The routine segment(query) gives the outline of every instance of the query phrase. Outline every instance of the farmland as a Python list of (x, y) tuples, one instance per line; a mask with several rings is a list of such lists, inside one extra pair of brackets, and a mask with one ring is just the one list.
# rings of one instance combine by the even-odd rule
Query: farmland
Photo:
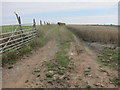
[(118, 27), (106, 26), (88, 26), (82, 25), (84, 26), (80, 25), (72, 25), (67, 28), (70, 28), (72, 31), (72, 29), (79, 35), (77, 36), (81, 36), (79, 37), (86, 41), (95, 42), (99, 42), (107, 44), (107, 43), (110, 44), (117, 44), (118, 42)]
[[(15, 31), (15, 29), (18, 30), (20, 29), (18, 25), (10, 25), (6, 26), (1, 26), (0, 32), (2, 33), (11, 32)], [(22, 26), (22, 29), (25, 29), (32, 28), (32, 25), (28, 24), (30, 25), (26, 25)], [(18, 27), (18, 28), (17, 29), (17, 27)]]
[[(109, 87), (114, 88), (119, 86), (120, 84), (118, 77), (118, 59), (119, 57), (116, 51), (118, 38), (117, 37), (117, 27), (93, 26), (70, 25), (66, 25), (61, 26), (55, 25), (38, 25), (36, 26), (37, 30), (37, 37), (21, 48), (21, 49), (14, 51), (3, 53), (3, 71), (4, 69), (3, 76), (3, 87), (10, 88), (21, 88), (19, 87), (28, 88), (57, 88), (55, 87), (62, 88), (107, 88)], [(107, 46), (103, 48), (97, 47), (99, 48), (92, 48), (92, 44), (93, 42), (96, 46), (98, 42), (100, 46), (103, 45), (107, 45), (111, 44), (115, 47), (114, 48), (110, 47), (108, 48)], [(5, 32), (9, 32), (7, 31), (7, 28)]]
[[(88, 25), (90, 26), (82, 25), (70, 25), (72, 26), (67, 26), (70, 30), (76, 34), (79, 38), (88, 44), (88, 46), (92, 47), (92, 49), (95, 49), (101, 53), (100, 57), (98, 54), (98, 56), (100, 60), (98, 61), (101, 61), (104, 65), (109, 66), (113, 68), (119, 69), (118, 68), (118, 64), (119, 60), (118, 62), (119, 58), (118, 51), (117, 52), (118, 48), (118, 27), (110, 26), (92, 26)], [(108, 60), (111, 58), (113, 60)]]

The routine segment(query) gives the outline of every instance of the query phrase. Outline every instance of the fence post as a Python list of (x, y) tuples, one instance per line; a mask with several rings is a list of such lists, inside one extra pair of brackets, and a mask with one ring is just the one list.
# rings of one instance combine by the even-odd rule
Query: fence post
[(44, 26), (46, 24), (45, 20), (44, 22)]
[(34, 18), (33, 20), (33, 26), (36, 31), (36, 23)]
[[(34, 30), (37, 30), (36, 29), (36, 23), (34, 18), (33, 21), (33, 26)], [(36, 32), (36, 36), (37, 35), (37, 31), (34, 32)]]
[(20, 15), (19, 17), (18, 13), (14, 12), (17, 18), (20, 29), (22, 33), (21, 35), (23, 43), (24, 42), (23, 39), (23, 33), (22, 29), (21, 20)]
[[(21, 31), (22, 29), (21, 20), (20, 16), (18, 16), (18, 15), (15, 11), (15, 14), (17, 18), (19, 25)], [(24, 31), (22, 31), (22, 32), (23, 32)]]
[(42, 21), (40, 19), (40, 25), (42, 25)]

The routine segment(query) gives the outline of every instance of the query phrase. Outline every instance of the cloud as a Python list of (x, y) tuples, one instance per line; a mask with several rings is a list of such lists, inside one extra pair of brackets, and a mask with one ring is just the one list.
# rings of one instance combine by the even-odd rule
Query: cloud
[[(3, 24), (15, 24), (16, 22), (16, 18), (14, 14), (14, 11), (16, 11), (22, 16), (23, 22), (31, 22), (34, 17), (36, 17), (35, 15), (37, 15), (37, 19), (39, 20), (40, 18), (39, 16), (44, 13), (48, 13), (46, 14), (57, 12), (61, 12), (70, 11), (79, 10), (83, 11), (86, 10), (99, 9), (97, 10), (102, 9), (109, 9), (109, 11), (112, 7), (113, 8), (117, 9), (117, 4), (119, 3), (115, 2), (108, 2), (110, 3), (106, 2), (3, 2), (2, 5), (3, 14), (2, 12), (3, 18), (2, 16), (3, 20)], [(60, 20), (64, 21), (62, 22), (73, 23), (116, 23), (115, 21), (116, 15), (104, 15), (98, 16), (92, 15), (94, 16), (89, 16), (89, 13), (88, 16), (75, 16), (73, 17), (69, 16), (67, 17), (63, 16), (60, 18), (47, 18), (47, 16), (45, 20), (47, 20), (51, 21), (56, 22)], [(107, 21), (106, 18), (109, 18)], [(94, 11), (93, 13), (95, 13)]]
[(13, 16), (15, 11), (19, 12), (21, 16), (22, 15), (26, 15), (40, 13), (48, 12), (63, 11), (70, 10), (79, 9), (83, 10), (84, 9), (101, 9), (108, 8), (112, 8), (118, 3), (108, 3), (102, 2), (103, 3), (92, 2), (94, 3), (88, 2), (73, 2), (75, 3), (67, 2), (69, 3), (63, 2), (59, 2), (61, 3), (55, 2), (41, 2), (37, 3), (33, 2), (32, 3), (28, 2), (18, 2), (20, 3), (16, 2), (11, 3), (13, 2), (4, 2), (2, 6), (3, 6), (3, 15), (4, 17)]

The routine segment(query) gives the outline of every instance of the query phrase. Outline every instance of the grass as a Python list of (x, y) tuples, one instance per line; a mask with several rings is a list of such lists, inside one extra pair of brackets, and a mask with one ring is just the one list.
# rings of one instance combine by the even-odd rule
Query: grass
[(56, 58), (55, 58), (57, 62), (57, 64), (60, 68), (61, 67), (67, 68), (70, 60), (68, 56), (66, 56), (67, 53), (63, 50), (59, 51), (56, 53)]
[(57, 73), (60, 75), (64, 75), (65, 72), (63, 70), (59, 70)]
[[(71, 60), (70, 61), (69, 56), (67, 56), (68, 51), (70, 47), (70, 42), (74, 41), (73, 40), (73, 37), (71, 32), (64, 27), (61, 27), (57, 26), (55, 30), (56, 31), (52, 30), (52, 34), (51, 32), (48, 33), (52, 36), (49, 37), (55, 37), (53, 39), (57, 41), (59, 44), (59, 46), (58, 44), (59, 50), (56, 52), (55, 57), (55, 58), (50, 61), (45, 63), (45, 67), (46, 65), (48, 69), (48, 71), (52, 71), (55, 73), (53, 74), (64, 75), (69, 67), (69, 64)], [(46, 77), (49, 77), (48, 72)]]
[[(1, 33), (12, 32), (12, 31), (15, 31), (15, 28), (17, 32), (18, 30), (20, 30), (20, 29), (18, 25), (9, 25), (9, 26), (2, 26), (0, 30)], [(22, 29), (28, 29), (33, 27), (33, 25), (26, 25), (26, 26), (22, 26)], [(17, 26), (18, 26), (18, 29)], [(17, 28), (17, 29), (16, 28)], [(31, 29), (30, 29), (31, 30)]]
[(51, 73), (48, 73), (47, 72), (46, 77), (51, 78), (55, 75)]
[(14, 66), (9, 66), (8, 69), (12, 69), (13, 67)]
[(109, 81), (114, 82), (112, 83), (118, 86), (120, 86), (120, 79), (118, 78), (114, 78)]
[(42, 70), (36, 70), (33, 72), (40, 72)]
[(118, 28), (116, 27), (110, 27), (106, 26), (108, 27), (104, 26), (93, 26), (79, 25), (68, 25), (70, 26), (66, 26), (70, 29), (77, 35), (81, 38), (86, 41), (93, 42), (98, 42), (105, 43), (105, 44), (107, 43), (110, 44), (108, 43), (113, 44), (117, 44), (118, 42)]
[(102, 65), (108, 66), (116, 70), (118, 70), (118, 63), (120, 59), (120, 55), (114, 50), (108, 49), (104, 49), (106, 50), (101, 50), (101, 54), (103, 55), (98, 56), (99, 59), (98, 60), (102, 63), (104, 64)]
[[(64, 49), (62, 49), (64, 47), (64, 44), (62, 44), (62, 46), (60, 47), (60, 50), (56, 53), (56, 57), (52, 60), (50, 62), (48, 62), (45, 64), (48, 67), (48, 71), (56, 71), (57, 74), (59, 74), (59, 75), (64, 75), (66, 69), (67, 70), (68, 67), (69, 67), (70, 60), (69, 57), (65, 55), (67, 54), (67, 51), (65, 51)], [(63, 46), (63, 47), (62, 46)]]
[(66, 76), (62, 77), (66, 80), (70, 80), (70, 77), (68, 75)]
[(89, 85), (85, 87), (89, 89), (93, 87)]
[(100, 69), (100, 72), (108, 72), (106, 70)]
[(82, 81), (82, 78), (79, 78), (80, 81)]

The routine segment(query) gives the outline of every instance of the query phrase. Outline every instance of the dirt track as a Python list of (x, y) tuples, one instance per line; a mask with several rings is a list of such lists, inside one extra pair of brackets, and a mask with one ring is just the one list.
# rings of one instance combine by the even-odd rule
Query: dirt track
[[(116, 87), (113, 83), (111, 83), (109, 79), (111, 79), (115, 77), (117, 77), (117, 71), (112, 70), (107, 67), (101, 67), (101, 65), (97, 60), (96, 52), (95, 52), (85, 45), (74, 35), (74, 38), (75, 42), (72, 42), (68, 54), (71, 59), (72, 57), (72, 59), (71, 63), (74, 69), (73, 71), (67, 72), (67, 74), (69, 74), (70, 79), (66, 81), (67, 82), (62, 84), (68, 84), (66, 85), (62, 85), (57, 87), (72, 87), (70, 88), (79, 87), (86, 88), (87, 86), (96, 87), (102, 87), (100, 88), (106, 87), (107, 89), (107, 87), (111, 88)], [(44, 76), (44, 72), (39, 72), (40, 76), (38, 79), (33, 73), (32, 75), (33, 70), (37, 68), (44, 69), (44, 67), (42, 67), (42, 63), (46, 62), (54, 58), (55, 54), (58, 50), (58, 44), (54, 39), (53, 41), (49, 41), (44, 47), (39, 49), (40, 50), (35, 51), (28, 57), (24, 57), (24, 59), (20, 60), (16, 63), (12, 69), (9, 69), (3, 68), (3, 88), (18, 88), (25, 87), (25, 88), (29, 87), (36, 88), (40, 87), (44, 88), (55, 87), (54, 85), (51, 85), (45, 81), (46, 79)], [(102, 72), (99, 70), (104, 70), (107, 72)], [(40, 77), (42, 80), (41, 82), (39, 79)], [(37, 83), (34, 83), (35, 82)]]
[(34, 51), (32, 55), (29, 56), (31, 57), (26, 57), (15, 64), (13, 69), (9, 69), (3, 68), (3, 88), (19, 88), (24, 87), (26, 80), (28, 80), (32, 78), (33, 76), (32, 72), (33, 68), (34, 68), (38, 65), (39, 65), (43, 64), (41, 63), (48, 60), (51, 58), (53, 58), (55, 53), (56, 53), (57, 49), (55, 41), (51, 41), (49, 42), (42, 48), (35, 52)]

